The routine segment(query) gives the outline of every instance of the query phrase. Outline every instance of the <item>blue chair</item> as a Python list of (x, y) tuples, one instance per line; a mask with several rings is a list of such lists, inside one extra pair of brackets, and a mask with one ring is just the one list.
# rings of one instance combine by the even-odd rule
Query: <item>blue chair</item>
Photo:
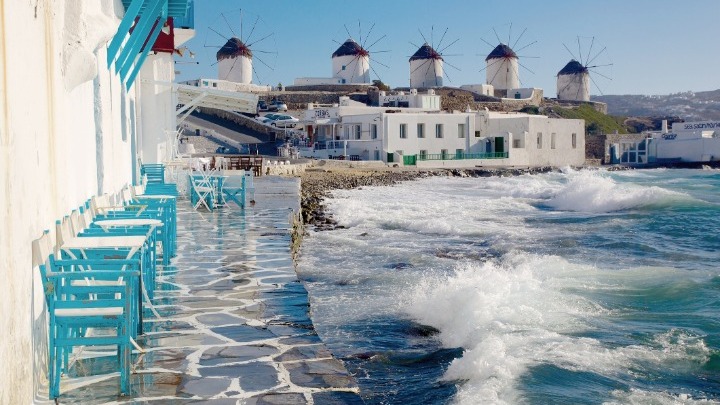
[[(49, 317), (49, 399), (57, 399), (60, 395), (60, 378), (63, 371), (67, 372), (69, 368), (69, 354), (74, 346), (117, 346), (118, 369), (120, 373), (120, 394), (130, 394), (131, 353), (136, 311), (135, 307), (137, 286), (140, 278), (140, 272), (132, 262), (105, 260), (61, 260), (54, 257), (51, 251), (48, 231), (42, 237), (33, 241), (33, 260), (40, 273)], [(86, 333), (91, 328), (95, 331), (102, 329), (103, 333)]]

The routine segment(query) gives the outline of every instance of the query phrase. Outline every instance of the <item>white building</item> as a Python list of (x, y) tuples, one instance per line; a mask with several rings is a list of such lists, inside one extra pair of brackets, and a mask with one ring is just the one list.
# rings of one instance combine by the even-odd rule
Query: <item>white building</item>
[(549, 166), (582, 165), (585, 159), (585, 136), (583, 120), (552, 119), (544, 116), (515, 113), (504, 113), (480, 111), (446, 113), (437, 109), (372, 107), (343, 105), (342, 99), (340, 105), (326, 106), (311, 104), (306, 112), (305, 128), (310, 136), (310, 142), (299, 150), (303, 156), (319, 158), (332, 158), (341, 157), (345, 159), (381, 161), (387, 163), (425, 167), (526, 166)]
[(495, 90), (507, 90), (520, 88), (518, 55), (507, 45), (500, 43), (486, 58), (486, 74), (487, 84), (492, 85)]
[(710, 121), (673, 123), (671, 132), (667, 130), (667, 122), (663, 121), (663, 130), (659, 131), (648, 132), (646, 138), (640, 141), (622, 141), (610, 146), (611, 163), (615, 163), (635, 165), (658, 165), (680, 163), (695, 163), (716, 162), (720, 161), (720, 122)]
[(557, 74), (557, 97), (559, 100), (590, 101), (590, 82), (589, 69), (576, 60), (571, 60)]
[[(174, 78), (173, 50), (194, 34), (193, 28), (178, 28), (177, 19), (185, 16), (192, 2), (187, 0), (162, 0), (156, 16), (148, 7), (131, 16), (122, 2), (112, 0), (37, 2), (11, 1), (0, 2), (0, 77), (0, 139), (0, 188), (3, 198), (3, 208), (0, 212), (0, 277), (3, 281), (3, 292), (0, 296), (0, 329), (4, 332), (0, 352), (2, 375), (0, 379), (0, 404), (28, 404), (41, 397), (37, 388), (47, 383), (47, 315), (42, 285), (37, 269), (33, 269), (31, 242), (53, 227), (55, 222), (97, 193), (116, 193), (125, 185), (138, 180), (138, 163), (161, 162), (169, 148), (167, 132), (175, 130), (176, 102), (170, 83)], [(162, 19), (160, 25), (118, 32), (121, 20), (131, 26), (139, 14)], [(168, 13), (177, 20), (174, 30), (164, 18)], [(166, 46), (155, 48), (162, 38)]]
[(232, 37), (226, 43), (216, 54), (218, 69), (218, 79), (226, 81), (248, 84), (252, 82), (253, 69), (252, 64), (252, 52), (248, 46), (238, 38)]
[(418, 88), (443, 87), (443, 64), (444, 60), (440, 54), (425, 42), (409, 59), (410, 67), (410, 88)]
[(223, 91), (238, 92), (265, 93), (271, 91), (273, 87), (266, 85), (262, 85), (242, 83), (232, 81), (204, 78), (186, 81), (184, 84), (197, 87), (209, 89), (215, 89)]

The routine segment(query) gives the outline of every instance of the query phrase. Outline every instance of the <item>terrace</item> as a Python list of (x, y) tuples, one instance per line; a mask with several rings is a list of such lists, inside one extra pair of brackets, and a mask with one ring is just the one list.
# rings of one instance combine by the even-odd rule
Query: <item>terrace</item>
[[(186, 199), (177, 203), (177, 254), (167, 266), (157, 266), (156, 286), (151, 304), (159, 317), (144, 305), (144, 333), (136, 339), (142, 351), (134, 350), (132, 356), (131, 393), (126, 396), (118, 396), (120, 378), (115, 347), (76, 348), (71, 355), (68, 372), (61, 378), (60, 403), (203, 403), (232, 404), (245, 400), (255, 403), (362, 403), (357, 393), (357, 386), (340, 361), (334, 359), (318, 337), (308, 316), (309, 305), (306, 291), (296, 276), (291, 255), (291, 222), (299, 208), (299, 179), (267, 176), (255, 180), (255, 204), (244, 209), (234, 205), (211, 211), (193, 210)], [(35, 398), (44, 401), (48, 396), (46, 386)]]

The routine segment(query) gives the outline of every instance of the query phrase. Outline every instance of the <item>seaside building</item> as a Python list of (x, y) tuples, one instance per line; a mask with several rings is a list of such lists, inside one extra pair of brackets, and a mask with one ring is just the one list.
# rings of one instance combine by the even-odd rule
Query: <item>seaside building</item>
[(557, 74), (557, 96), (558, 100), (583, 101), (590, 101), (590, 77), (588, 68), (584, 66), (579, 62), (573, 59), (564, 66)]
[(385, 102), (379, 107), (369, 107), (342, 97), (338, 105), (325, 105), (309, 104), (303, 124), (310, 140), (299, 148), (301, 156), (320, 158), (337, 158), (375, 161), (385, 163), (423, 167), (528, 166), (551, 166), (582, 165), (585, 159), (585, 133), (583, 120), (552, 119), (545, 116), (516, 113), (503, 113), (486, 111), (442, 112), (435, 93), (419, 94), (412, 89), (409, 95), (399, 94), (395, 97), (406, 97), (401, 108), (397, 102)]
[(42, 284), (37, 271), (32, 271), (31, 241), (53, 226), (56, 220), (82, 204), (92, 195), (118, 192), (124, 185), (138, 181), (140, 163), (162, 162), (172, 148), (176, 126), (176, 96), (171, 84), (174, 78), (173, 51), (194, 35), (193, 0), (161, 0), (153, 2), (158, 7), (143, 7), (143, 0), (36, 2), (9, 1), (0, 3), (0, 70), (0, 139), (0, 183), (4, 205), (0, 218), (0, 274), (4, 287), (0, 299), (0, 326), (4, 332), (0, 353), (0, 403), (31, 403), (39, 385), (47, 379), (47, 316)]
[(443, 87), (443, 64), (444, 60), (440, 54), (428, 44), (424, 43), (409, 59), (410, 69), (410, 88), (418, 88)]
[(638, 139), (637, 135), (629, 135), (624, 139), (614, 142), (609, 142), (606, 146), (609, 156), (609, 163), (637, 166), (654, 165), (666, 165), (690, 163), (708, 163), (720, 161), (720, 122), (714, 121), (688, 122), (677, 122), (672, 125), (672, 129), (668, 130), (667, 121), (663, 121), (663, 129), (659, 131), (651, 131), (646, 133)]
[(370, 53), (354, 40), (350, 37), (338, 48), (333, 53), (331, 58), (332, 64), (332, 72), (333, 76), (329, 78), (321, 78), (305, 77), (297, 78), (293, 81), (295, 86), (321, 85), (366, 84), (371, 84), (370, 75)]

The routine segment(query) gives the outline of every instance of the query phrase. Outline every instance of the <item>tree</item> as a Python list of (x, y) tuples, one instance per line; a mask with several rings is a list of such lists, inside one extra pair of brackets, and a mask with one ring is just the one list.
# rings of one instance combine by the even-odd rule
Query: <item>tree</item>
[(381, 80), (377, 79), (378, 80), (373, 80), (373, 85), (382, 91), (389, 91), (391, 90), (389, 86), (383, 83)]

